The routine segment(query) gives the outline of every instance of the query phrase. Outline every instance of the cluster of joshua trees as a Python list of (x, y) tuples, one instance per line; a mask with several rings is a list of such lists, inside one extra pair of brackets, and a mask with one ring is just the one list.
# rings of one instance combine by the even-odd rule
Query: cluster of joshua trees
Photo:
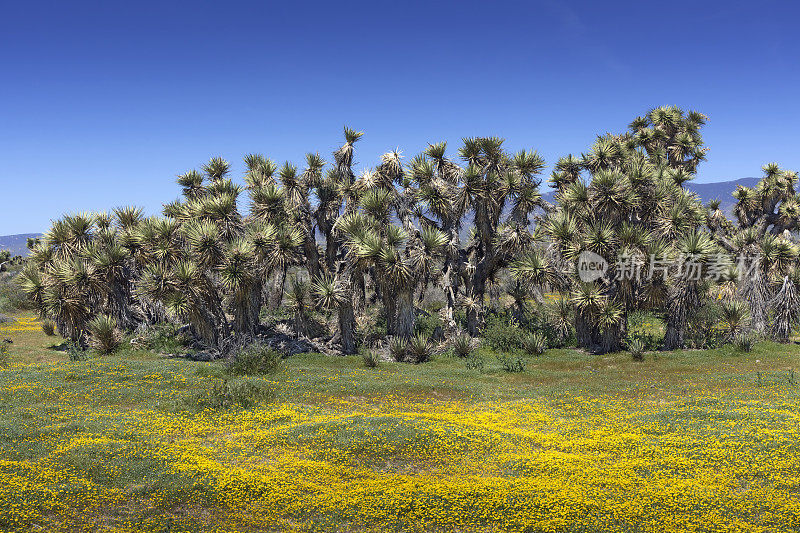
[[(797, 175), (769, 163), (758, 187), (737, 189), (733, 221), (726, 217), (717, 200), (706, 206), (684, 187), (705, 157), (701, 131), (704, 115), (664, 106), (634, 120), (627, 132), (599, 137), (587, 153), (560, 158), (550, 176), (555, 201), (544, 201), (538, 189), (545, 162), (535, 151), (507, 152), (500, 138), (466, 138), (456, 153), (448, 154), (446, 143), (430, 144), (426, 151), (405, 161), (397, 150), (384, 154), (377, 165), (356, 175), (353, 152), (362, 133), (345, 127), (344, 142), (328, 162), (319, 153), (309, 153), (302, 169), (288, 162), (280, 166), (259, 154), (246, 155), (243, 187), (231, 179), (229, 162), (214, 157), (203, 168), (177, 176), (183, 197), (164, 206), (163, 216), (145, 217), (140, 209), (124, 206), (107, 213), (64, 216), (38, 241), (31, 243), (31, 256), (19, 279), (43, 316), (52, 319), (62, 337), (84, 344), (98, 319), (125, 331), (166, 320), (188, 325), (193, 335), (209, 347), (219, 347), (228, 339), (258, 335), (262, 309), (290, 308), (296, 335), (309, 335), (309, 317), (315, 309), (330, 313), (332, 341), (346, 354), (358, 350), (357, 321), (367, 312), (384, 317), (388, 336), (410, 338), (425, 301), (438, 301), (445, 339), (464, 329), (473, 338), (481, 333), (487, 310), (499, 305), (497, 289), (503, 284), (517, 320), (524, 321), (529, 303), (549, 294), (552, 326), (581, 347), (605, 353), (626, 348), (628, 314), (641, 309), (662, 315), (666, 324), (665, 349), (681, 348), (694, 316), (713, 299), (725, 302), (724, 318), (733, 330), (752, 330), (787, 342), (797, 315), (798, 249), (793, 234), (800, 222), (800, 200), (795, 191)], [(588, 251), (607, 260), (609, 266), (587, 281), (579, 272), (581, 255)]]

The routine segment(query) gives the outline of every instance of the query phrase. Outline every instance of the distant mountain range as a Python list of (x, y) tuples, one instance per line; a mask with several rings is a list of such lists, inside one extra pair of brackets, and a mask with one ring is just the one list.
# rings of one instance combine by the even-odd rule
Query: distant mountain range
[(41, 234), (37, 234), (23, 234), (0, 236), (0, 250), (10, 250), (12, 256), (20, 255), (27, 256), (29, 252), (27, 248), (27, 239), (41, 236)]
[(730, 181), (706, 183), (696, 183), (690, 182), (686, 183), (686, 188), (696, 193), (705, 205), (711, 200), (718, 199), (721, 201), (720, 208), (726, 215), (731, 216), (736, 202), (732, 195), (737, 186), (754, 187), (758, 184), (761, 178), (748, 177)]
[[(732, 195), (738, 185), (753, 187), (758, 183), (759, 178), (748, 177), (735, 180), (707, 183), (698, 183), (688, 182), (685, 187), (698, 195), (705, 205), (711, 200), (718, 198), (721, 202), (721, 210), (731, 217), (735, 200)], [(7, 249), (11, 250), (12, 255), (20, 255), (27, 256), (29, 252), (26, 247), (27, 239), (41, 236), (33, 232), (32, 234), (24, 234), (0, 236), (0, 250)], [(550, 190), (543, 194), (544, 199), (551, 202), (554, 200), (554, 192)], [(466, 236), (469, 228), (464, 228)]]

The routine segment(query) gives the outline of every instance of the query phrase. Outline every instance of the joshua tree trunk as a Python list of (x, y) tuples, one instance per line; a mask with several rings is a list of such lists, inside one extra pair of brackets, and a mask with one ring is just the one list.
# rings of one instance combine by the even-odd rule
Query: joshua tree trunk
[(311, 279), (317, 278), (320, 273), (320, 265), (319, 254), (314, 229), (309, 212), (308, 200), (301, 206), (302, 214), (300, 218), (304, 236), (303, 246), (306, 263)]
[(366, 289), (364, 273), (363, 271), (354, 272), (353, 296), (354, 308), (358, 313), (363, 313), (366, 305)]
[(601, 352), (603, 353), (616, 352), (622, 350), (622, 340), (625, 336), (626, 330), (625, 323), (627, 318), (623, 318), (623, 320), (619, 323), (607, 329), (603, 333), (601, 343)]
[(592, 347), (592, 337), (590, 324), (585, 315), (578, 309), (575, 313), (574, 321), (576, 334), (577, 346), (589, 349)]
[(767, 317), (768, 291), (760, 266), (756, 266), (750, 270), (751, 274), (740, 281), (740, 286), (739, 291), (742, 298), (747, 302), (750, 312), (750, 328), (757, 333), (762, 335), (767, 332)]
[(684, 333), (687, 320), (687, 313), (690, 308), (695, 309), (699, 304), (699, 297), (696, 285), (691, 282), (684, 282), (679, 284), (671, 296), (667, 317), (666, 331), (664, 341), (664, 349), (669, 350), (678, 349), (684, 347)]
[(342, 352), (347, 355), (353, 354), (357, 353), (355, 334), (355, 317), (352, 302), (353, 301), (349, 299), (339, 306), (338, 320), (341, 339)]
[[(482, 306), (484, 300), (486, 279), (485, 270), (482, 264), (478, 264), (472, 277), (471, 285), (471, 291), (469, 291), (476, 303)], [(477, 337), (479, 333), (480, 323), (480, 311), (477, 305), (473, 305), (467, 311), (467, 321), (468, 333), (473, 337)]]
[(492, 282), (489, 288), (489, 295), (490, 305), (492, 309), (497, 309), (499, 304), (500, 296), (500, 287), (498, 283)]
[(260, 314), (262, 291), (261, 283), (255, 283), (244, 295), (237, 295), (237, 299), (234, 311), (234, 322), (233, 326), (236, 333), (248, 335), (255, 335), (260, 321)]
[(188, 320), (201, 339), (207, 346), (215, 348), (219, 346), (220, 336), (218, 328), (216, 327), (215, 320), (211, 313), (201, 308), (196, 307), (194, 312), (190, 311), (187, 316)]
[(392, 335), (396, 335), (397, 325), (396, 327), (397, 311), (397, 300), (393, 294), (384, 287), (383, 291), (383, 300), (387, 326), (387, 334)]
[(287, 274), (288, 267), (284, 266), (281, 272), (280, 281), (278, 288), (278, 293), (277, 300), (274, 306), (276, 310), (280, 308), (283, 299), (285, 287), (285, 282)]
[(130, 331), (135, 327), (136, 322), (133, 316), (129, 292), (120, 282), (113, 282), (112, 288), (106, 303), (106, 307), (109, 312), (108, 314), (114, 318), (121, 329), (125, 331)]
[(771, 334), (776, 341), (788, 344), (792, 325), (796, 320), (798, 313), (798, 296), (794, 284), (788, 276), (784, 276), (782, 287), (774, 299), (770, 302), (770, 306), (774, 311), (775, 315), (771, 329)]
[(455, 324), (454, 315), (456, 300), (455, 294), (457, 289), (454, 285), (453, 264), (446, 264), (445, 266), (443, 278), (443, 289), (446, 299), (445, 319), (449, 328), (453, 329)]
[(325, 232), (326, 245), (325, 252), (325, 261), (328, 272), (335, 272), (337, 261), (338, 244), (332, 230)]
[(403, 289), (398, 293), (397, 304), (397, 319), (395, 335), (404, 338), (410, 338), (413, 334), (415, 323), (415, 318), (413, 296), (413, 290), (407, 289)]
[(353, 272), (352, 266), (347, 263), (342, 274), (342, 279), (345, 280), (343, 297), (338, 307), (338, 313), (339, 331), (341, 339), (342, 352), (347, 355), (353, 354), (357, 353), (357, 348), (355, 334), (355, 317), (353, 305), (353, 292), (352, 288), (353, 282)]

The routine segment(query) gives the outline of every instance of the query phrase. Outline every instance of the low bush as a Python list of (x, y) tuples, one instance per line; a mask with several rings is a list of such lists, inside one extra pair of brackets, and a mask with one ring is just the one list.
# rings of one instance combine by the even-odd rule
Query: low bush
[(388, 348), (390, 356), (394, 361), (398, 362), (402, 362), (405, 360), (407, 343), (404, 339), (397, 337), (393, 337), (389, 342)]
[(259, 343), (253, 343), (236, 353), (228, 365), (227, 370), (230, 375), (257, 375), (273, 373), (277, 372), (282, 369), (283, 365), (281, 354), (266, 345)]
[(473, 353), (474, 347), (474, 341), (468, 334), (463, 333), (454, 337), (452, 341), (452, 351), (454, 356), (461, 358), (467, 358)]
[(473, 370), (477, 370), (481, 372), (483, 371), (485, 363), (483, 358), (475, 354), (473, 354), (465, 359), (465, 364), (468, 369)]
[(385, 320), (382, 320), (380, 314), (374, 309), (356, 317), (356, 333), (360, 344), (372, 347), (378, 345), (381, 339), (385, 338), (387, 333)]
[(434, 335), (436, 329), (442, 326), (442, 321), (437, 312), (433, 312), (428, 314), (424, 313), (417, 314), (414, 331), (417, 333), (430, 337)]
[(0, 367), (7, 367), (9, 363), (10, 355), (8, 347), (9, 342), (5, 339), (0, 341)]
[(122, 335), (117, 326), (116, 320), (108, 315), (97, 315), (88, 322), (87, 326), (90, 337), (90, 346), (101, 353), (106, 354), (112, 353), (122, 343)]
[(409, 340), (406, 347), (406, 351), (409, 361), (416, 364), (426, 362), (430, 360), (432, 355), (432, 346), (428, 336), (419, 332)]
[[(628, 315), (628, 321), (627, 326), (629, 339), (628, 342), (634, 339), (640, 340), (643, 344), (645, 350), (650, 351), (658, 350), (663, 342), (663, 333), (662, 329), (663, 325), (662, 319), (650, 312), (635, 310)], [(691, 335), (687, 330), (687, 336)]]
[(685, 332), (685, 344), (687, 348), (698, 349), (710, 349), (717, 348), (723, 345), (726, 341), (725, 334), (721, 326), (724, 322), (723, 311), (723, 306), (713, 300), (705, 304), (699, 309), (688, 317)]
[(189, 341), (188, 337), (180, 331), (180, 327), (171, 323), (161, 323), (152, 325), (137, 330), (137, 336), (131, 342), (141, 345), (148, 350), (157, 353), (167, 353), (174, 354), (183, 351), (186, 345)]
[(748, 353), (752, 351), (759, 339), (757, 335), (753, 333), (750, 332), (737, 335), (733, 340), (733, 345), (736, 350), (741, 352)]
[(636, 361), (640, 361), (644, 360), (644, 353), (646, 349), (644, 341), (639, 338), (634, 338), (628, 342), (628, 350), (631, 354), (632, 358)]
[(368, 349), (364, 349), (362, 352), (362, 359), (366, 368), (373, 368), (377, 367), (380, 361), (380, 356), (376, 351)]
[(69, 340), (66, 344), (66, 350), (69, 360), (75, 362), (79, 362), (88, 360), (88, 354), (87, 350), (78, 343)]
[(502, 314), (489, 315), (485, 328), (481, 334), (486, 344), (498, 351), (506, 352), (518, 350), (522, 348), (526, 331), (519, 327), (515, 320)]
[(0, 273), (0, 312), (12, 313), (16, 311), (33, 309), (34, 305), (26, 296), (16, 278), (16, 274)]
[(541, 332), (536, 331), (526, 335), (523, 339), (523, 349), (527, 354), (537, 356), (542, 355), (548, 347), (547, 340)]
[(505, 372), (512, 373), (523, 372), (525, 369), (525, 360), (518, 356), (503, 355), (499, 355), (497, 358)]
[(266, 387), (254, 383), (248, 380), (223, 380), (222, 382), (216, 381), (208, 391), (200, 394), (195, 401), (198, 406), (216, 409), (228, 409), (237, 407), (246, 409), (252, 407), (258, 403), (274, 398), (274, 391)]

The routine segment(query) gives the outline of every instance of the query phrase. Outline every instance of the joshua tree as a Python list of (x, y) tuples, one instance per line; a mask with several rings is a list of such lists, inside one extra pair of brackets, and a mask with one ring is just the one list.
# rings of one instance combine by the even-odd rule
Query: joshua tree
[(433, 227), (426, 227), (420, 231), (413, 228), (410, 233), (400, 226), (382, 223), (379, 219), (358, 213), (353, 213), (340, 220), (342, 232), (348, 236), (347, 246), (355, 264), (374, 269), (376, 279), (386, 306), (387, 323), (389, 333), (403, 338), (410, 338), (414, 331), (415, 315), (414, 294), (425, 279), (430, 277), (434, 262), (447, 242), (447, 235)]
[(325, 240), (325, 253), (324, 272), (314, 278), (312, 286), (319, 304), (326, 308), (337, 310), (339, 335), (343, 352), (347, 354), (357, 353), (355, 334), (355, 308), (364, 303), (364, 283), (363, 272), (359, 271), (344, 245), (345, 236), (339, 228), (338, 219), (354, 212), (357, 207), (357, 191), (353, 169), (354, 145), (364, 133), (344, 127), (345, 143), (333, 153), (335, 167), (325, 172), (325, 177), (321, 178), (324, 163), (316, 156), (308, 158), (308, 167), (304, 175), (308, 187), (314, 186), (318, 205), (311, 215)]
[(683, 265), (684, 271), (675, 276), (673, 283), (670, 287), (668, 293), (666, 329), (664, 343), (665, 349), (675, 349), (684, 346), (684, 335), (691, 312), (700, 308), (704, 292), (702, 286), (708, 272), (708, 263), (714, 258), (720, 256), (720, 251), (708, 233), (696, 230), (680, 236), (676, 244), (676, 250), (684, 261)]
[(770, 303), (770, 306), (774, 311), (773, 321), (770, 330), (771, 335), (780, 342), (784, 343), (788, 343), (792, 327), (797, 321), (800, 310), (800, 298), (798, 298), (795, 279), (797, 274), (795, 269), (791, 275), (784, 276), (783, 282), (780, 289)]
[[(467, 312), (467, 327), (470, 335), (478, 335), (487, 283), (519, 252), (532, 242), (529, 214), (543, 204), (538, 191), (539, 181), (534, 178), (544, 167), (544, 160), (534, 151), (521, 151), (513, 155), (506, 152), (502, 147), (504, 140), (497, 138), (466, 138), (459, 154), (466, 167), (460, 167), (445, 157), (446, 143), (431, 145), (427, 151), (412, 161), (409, 179), (405, 185), (424, 201), (425, 210), (420, 212), (420, 223), (438, 228), (448, 239), (442, 280), (447, 300), (447, 313), (450, 320), (459, 292)], [(464, 218), (471, 213), (475, 229), (469, 241), (462, 245), (458, 233)]]
[[(546, 253), (553, 268), (570, 273), (576, 335), (579, 345), (603, 352), (619, 350), (626, 335), (627, 314), (634, 308), (644, 307), (665, 309), (669, 292), (686, 296), (667, 311), (667, 321), (670, 326), (669, 345), (681, 342), (685, 315), (700, 303), (693, 295), (696, 288), (693, 284), (684, 284), (682, 293), (674, 270), (660, 276), (646, 271), (644, 265), (649, 258), (665, 261), (674, 259), (678, 250), (676, 243), (686, 236), (697, 234), (705, 219), (705, 213), (697, 198), (681, 187), (692, 175), (704, 155), (699, 129), (706, 118), (696, 112), (684, 113), (676, 108), (658, 108), (635, 120), (626, 134), (600, 136), (590, 151), (579, 158), (571, 155), (558, 160), (550, 181), (557, 190), (555, 210), (545, 222), (543, 232), (552, 242)], [(593, 252), (611, 263), (598, 279), (581, 281), (574, 268), (582, 252)], [(583, 180), (584, 171), (590, 175), (588, 182)], [(697, 237), (704, 245), (708, 239)]]
[[(709, 206), (708, 225), (717, 241), (731, 256), (739, 270), (738, 297), (748, 304), (751, 328), (759, 334), (772, 333), (779, 340), (787, 339), (790, 320), (797, 312), (793, 307), (794, 283), (791, 276), (787, 277), (796, 262), (799, 248), (792, 242), (791, 232), (800, 228), (800, 197), (796, 194), (797, 173), (790, 171), (782, 170), (775, 162), (763, 166), (764, 176), (755, 188), (738, 187), (733, 196), (737, 201), (734, 212), (738, 225), (734, 226), (719, 210), (717, 202)], [(768, 309), (770, 305), (774, 309), (776, 322), (770, 327)]]

